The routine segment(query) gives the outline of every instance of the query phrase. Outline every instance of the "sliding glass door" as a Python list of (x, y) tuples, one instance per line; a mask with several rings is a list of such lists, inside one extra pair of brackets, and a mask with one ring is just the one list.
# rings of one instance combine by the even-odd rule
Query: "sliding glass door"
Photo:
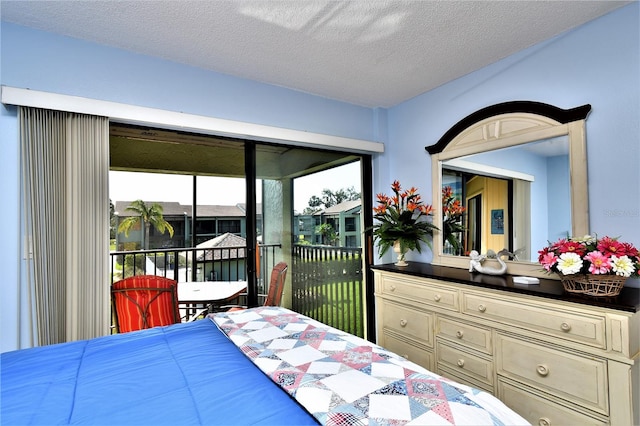
[[(157, 274), (160, 270), (179, 281), (206, 281), (246, 279), (249, 283), (246, 297), (242, 301), (252, 307), (263, 303), (271, 270), (276, 263), (285, 262), (289, 267), (282, 304), (337, 327), (364, 335), (364, 294), (362, 249), (364, 224), (361, 200), (371, 194), (362, 195), (362, 157), (354, 154), (321, 150), (134, 126), (112, 124), (110, 141), (112, 181), (116, 182), (118, 173), (129, 173), (124, 183), (128, 190), (119, 193), (112, 187), (111, 196), (115, 214), (113, 237), (113, 273), (116, 278), (132, 268)], [(119, 224), (133, 213), (126, 208), (135, 200), (142, 200), (147, 204), (159, 203), (163, 208), (164, 219), (172, 225), (173, 235), (152, 226), (144, 259), (136, 259), (131, 266), (125, 261), (130, 251), (145, 248), (143, 226), (133, 227), (126, 234), (118, 230)], [(147, 178), (140, 181), (133, 178), (136, 174)]]

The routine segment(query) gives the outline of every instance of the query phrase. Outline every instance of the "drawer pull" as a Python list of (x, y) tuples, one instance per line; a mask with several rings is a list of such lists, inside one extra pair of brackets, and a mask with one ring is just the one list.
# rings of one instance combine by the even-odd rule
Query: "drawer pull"
[(401, 319), (400, 321), (400, 325), (401, 327), (405, 327), (407, 325), (408, 321), (404, 319)]
[(463, 337), (464, 333), (462, 330), (458, 330), (456, 333), (456, 337), (461, 339)]
[(390, 285), (390, 287), (389, 287), (392, 292), (395, 291), (396, 287), (395, 285)]
[(544, 377), (548, 375), (549, 374), (549, 370), (548, 367), (542, 364), (539, 364), (536, 369), (537, 372), (540, 376)]
[(408, 354), (403, 354), (402, 357), (408, 360), (409, 360), (409, 358)]
[(550, 426), (551, 424), (551, 423), (550, 419), (542, 417), (542, 418), (539, 419), (538, 424), (540, 426)]
[(561, 330), (565, 332), (569, 332), (571, 329), (571, 325), (565, 322), (564, 321), (561, 325)]
[(462, 366), (463, 368), (465, 363), (464, 359), (458, 359), (457, 361), (457, 365), (462, 368)]
[(439, 302), (441, 299), (441, 295), (437, 294), (434, 297), (434, 301)]
[(486, 306), (482, 304), (478, 305), (478, 311), (482, 312), (483, 314), (486, 310)]

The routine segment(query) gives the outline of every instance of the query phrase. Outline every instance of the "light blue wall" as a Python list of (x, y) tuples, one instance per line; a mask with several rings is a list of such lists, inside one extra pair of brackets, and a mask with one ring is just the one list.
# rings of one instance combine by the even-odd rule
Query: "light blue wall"
[[(2, 22), (0, 27), (1, 47), (0, 84), (9, 86), (90, 98), (292, 129), (366, 140), (385, 141), (386, 117), (384, 111), (375, 110), (252, 81), (228, 76), (158, 59)], [(1, 216), (4, 237), (0, 249), (1, 269), (3, 273), (3, 282), (0, 294), (0, 352), (24, 346), (29, 346), (29, 342), (20, 342), (14, 325), (18, 319), (18, 311), (22, 261), (19, 231), (19, 179), (20, 163), (16, 108), (0, 106), (0, 170), (3, 206)]]
[[(639, 3), (635, 2), (572, 31), (534, 46), (399, 105), (389, 110), (389, 143), (384, 155), (389, 161), (378, 160), (380, 178), (384, 185), (375, 187), (376, 191), (388, 191), (388, 185), (394, 178), (409, 186), (417, 186), (430, 202), (431, 168), (430, 157), (423, 148), (437, 142), (446, 131), (464, 117), (486, 106), (513, 100), (539, 101), (567, 109), (590, 103), (593, 109), (587, 119), (588, 180), (590, 229), (600, 235), (622, 236), (622, 240), (640, 245), (640, 73), (639, 59), (640, 45)], [(431, 253), (418, 254), (412, 251), (407, 258), (431, 261)]]
[(253, 123), (360, 139), (373, 140), (374, 112), (370, 109), (244, 79), (237, 78), (155, 58), (39, 31), (2, 22), (2, 85), (84, 97)]
[[(474, 111), (489, 105), (512, 100), (533, 100), (568, 108), (590, 103), (594, 108), (587, 121), (588, 156), (591, 229), (601, 234), (622, 235), (624, 240), (640, 244), (640, 130), (639, 3), (634, 3), (573, 31), (525, 50), (390, 109), (370, 109), (305, 94), (63, 37), (2, 23), (0, 84), (119, 102), (320, 133), (386, 142), (386, 153), (374, 156), (373, 171), (374, 192), (389, 192), (391, 182), (398, 178), (404, 186), (417, 186), (424, 199), (431, 202), (431, 163), (424, 147), (435, 143), (451, 126)], [(21, 254), (19, 232), (19, 154), (15, 108), (0, 107), (0, 178), (4, 206), (1, 215), (4, 239), (0, 247), (3, 276), (0, 305), (0, 351), (11, 350), (19, 345), (14, 326), (17, 316)], [(424, 250), (422, 255), (410, 253), (409, 260), (431, 261), (431, 253)]]
[(7, 107), (0, 105), (0, 194), (3, 206), (0, 210), (0, 220), (3, 238), (0, 244), (0, 271), (2, 271), (3, 279), (0, 288), (0, 352), (18, 347), (18, 337), (15, 325), (18, 321), (18, 308), (20, 301), (20, 284), (19, 273), (21, 256), (19, 226), (20, 199), (19, 194), (19, 162), (20, 164), (17, 123), (15, 119), (16, 107)]

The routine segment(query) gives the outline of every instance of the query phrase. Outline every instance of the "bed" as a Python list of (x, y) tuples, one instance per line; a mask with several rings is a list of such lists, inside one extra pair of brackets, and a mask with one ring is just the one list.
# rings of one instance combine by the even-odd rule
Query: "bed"
[(261, 307), (230, 313), (218, 313), (199, 321), (80, 341), (3, 353), (1, 357), (1, 421), (3, 425), (85, 424), (124, 425), (253, 424), (257, 425), (456, 424), (527, 424), (525, 420), (489, 394), (442, 378), (376, 345), (283, 308)]

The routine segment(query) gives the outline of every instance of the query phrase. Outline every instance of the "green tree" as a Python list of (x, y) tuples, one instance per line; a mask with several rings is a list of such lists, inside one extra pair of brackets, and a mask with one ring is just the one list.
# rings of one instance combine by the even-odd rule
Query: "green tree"
[(163, 218), (163, 209), (161, 205), (157, 203), (152, 204), (149, 208), (142, 200), (135, 200), (124, 210), (133, 212), (137, 214), (136, 216), (130, 216), (123, 219), (118, 227), (118, 232), (124, 232), (127, 237), (129, 232), (136, 224), (142, 221), (144, 226), (144, 236), (143, 245), (145, 250), (149, 250), (149, 239), (151, 224), (159, 232), (163, 234), (168, 231), (171, 238), (174, 233), (173, 227)]
[(346, 201), (351, 201), (361, 199), (361, 195), (353, 186), (348, 188), (344, 188), (334, 191), (326, 188), (322, 190), (321, 196), (319, 197), (315, 195), (311, 197), (308, 202), (309, 207), (305, 208), (303, 214), (312, 214), (320, 210), (328, 208)]
[(113, 203), (111, 199), (109, 200), (110, 212), (110, 239), (113, 239), (112, 240), (116, 238), (116, 223), (115, 208)]
[(323, 243), (331, 245), (337, 240), (337, 235), (331, 224), (327, 223), (320, 224), (316, 228), (316, 233), (322, 235)]

